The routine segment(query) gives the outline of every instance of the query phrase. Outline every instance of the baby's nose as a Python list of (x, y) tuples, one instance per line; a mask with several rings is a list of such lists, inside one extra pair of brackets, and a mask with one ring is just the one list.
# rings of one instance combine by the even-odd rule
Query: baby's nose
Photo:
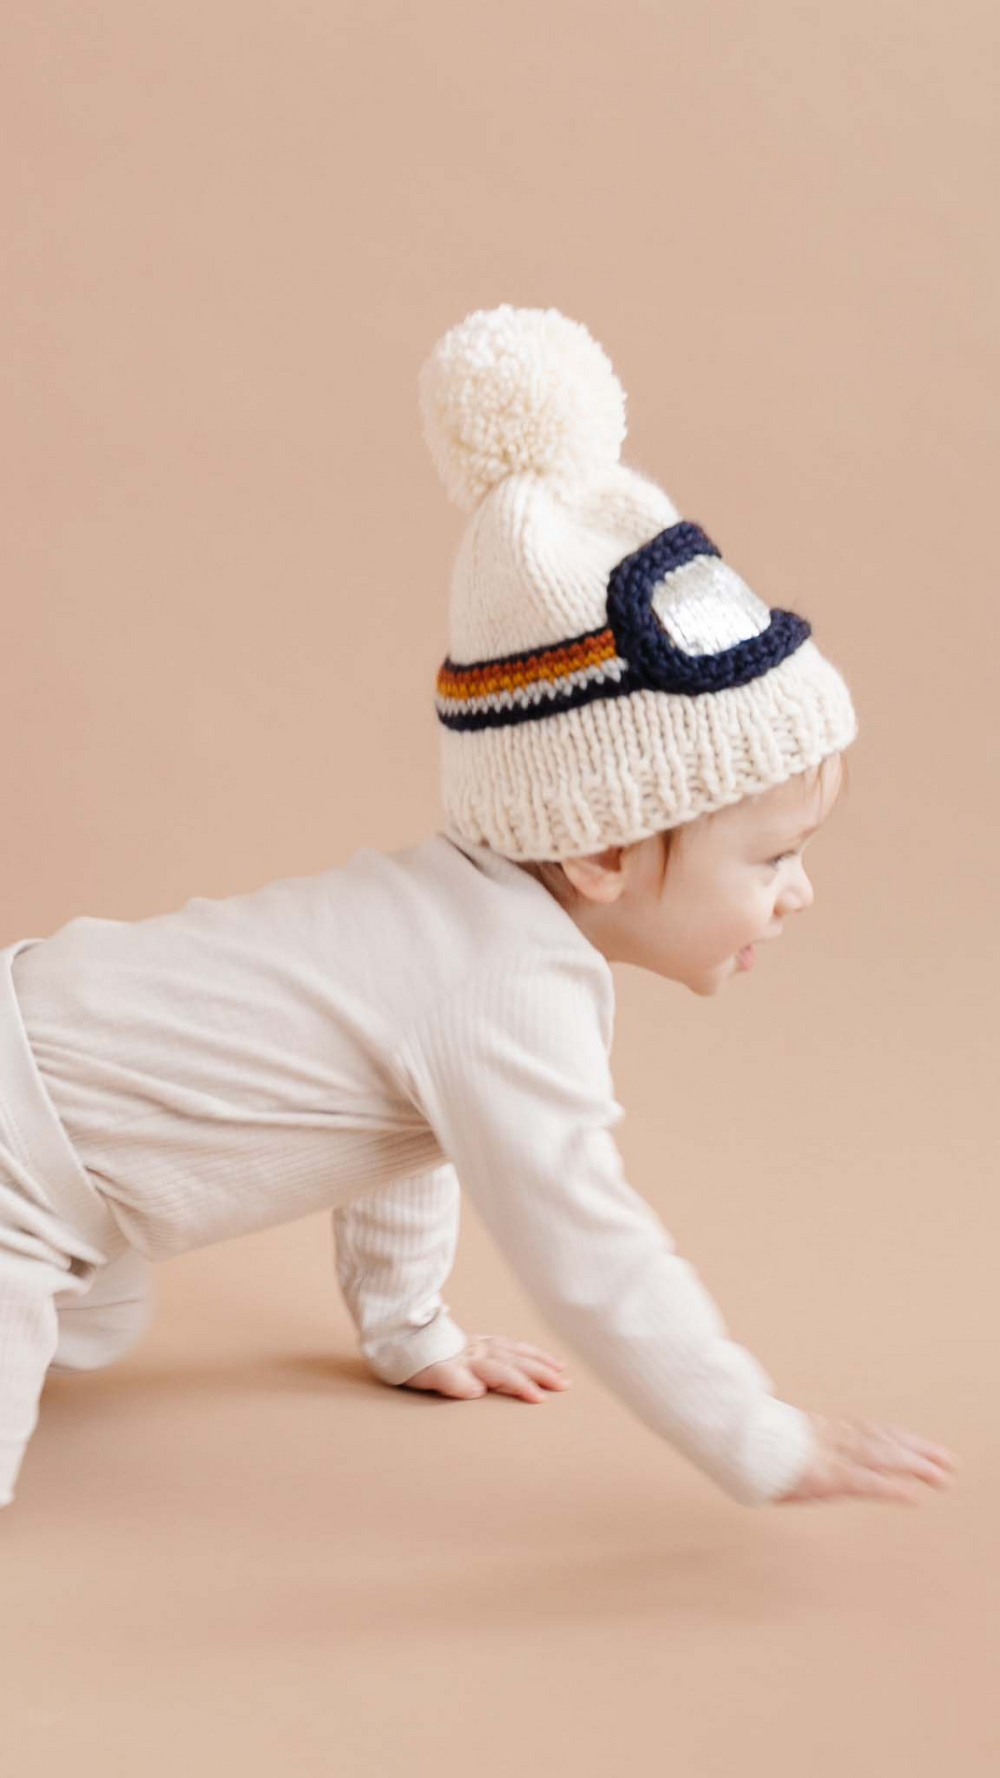
[(814, 900), (814, 893), (812, 885), (804, 870), (800, 870), (794, 880), (786, 885), (776, 910), (783, 914), (804, 911), (812, 905)]
[(796, 899), (795, 903), (796, 911), (806, 911), (813, 903), (815, 898), (813, 889), (810, 880), (803, 874), (800, 881), (795, 890)]

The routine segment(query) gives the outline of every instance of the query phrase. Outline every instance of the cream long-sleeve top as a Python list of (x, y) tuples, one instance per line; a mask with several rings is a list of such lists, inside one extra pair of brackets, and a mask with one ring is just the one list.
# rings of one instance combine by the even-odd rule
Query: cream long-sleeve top
[(794, 1485), (813, 1447), (808, 1416), (775, 1396), (771, 1379), (753, 1356), (730, 1339), (718, 1308), (652, 1208), (627, 1182), (613, 1130), (622, 1115), (610, 1073), (615, 991), (609, 963), (541, 883), (493, 851), (439, 834), (391, 854), (363, 847), (340, 866), (224, 898), (192, 897), (179, 910), (131, 921), (80, 915), (19, 953), (13, 965), (15, 991), (33, 1054), (69, 1139), (133, 1247), (155, 1260), (329, 1208), (338, 1277), (365, 1359), (385, 1382), (399, 1384), (466, 1344), (441, 1292), (454, 1258), (462, 1187), (519, 1280), (553, 1330), (639, 1418), (744, 1504), (764, 1503)]

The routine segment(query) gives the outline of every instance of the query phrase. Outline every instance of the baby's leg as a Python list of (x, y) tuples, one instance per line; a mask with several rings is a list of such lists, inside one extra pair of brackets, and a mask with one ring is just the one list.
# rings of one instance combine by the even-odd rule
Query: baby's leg
[(91, 1281), (82, 1289), (57, 1294), (58, 1340), (50, 1368), (54, 1370), (90, 1370), (113, 1364), (135, 1345), (153, 1318), (152, 1264), (134, 1249), (130, 1248), (102, 1266), (85, 1269)]
[[(66, 1261), (24, 1229), (0, 1229), (0, 1507), (10, 1504), (28, 1443), (39, 1418), (39, 1403), (47, 1369), (57, 1344), (58, 1328), (54, 1293), (67, 1287)], [(74, 1280), (69, 1289), (82, 1287), (83, 1280)]]

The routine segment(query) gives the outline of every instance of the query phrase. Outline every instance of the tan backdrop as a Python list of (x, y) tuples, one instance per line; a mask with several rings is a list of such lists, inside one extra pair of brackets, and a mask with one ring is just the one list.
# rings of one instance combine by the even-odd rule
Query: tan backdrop
[[(961, 1486), (915, 1510), (869, 1505), (747, 1511), (728, 1502), (571, 1364), (574, 1388), (535, 1407), (494, 1396), (473, 1406), (387, 1389), (366, 1379), (335, 1286), (326, 1216), (177, 1259), (159, 1270), (160, 1315), (140, 1349), (113, 1372), (51, 1381), (15, 1508), (0, 1523), (5, 1740), (18, 1778), (59, 1773), (460, 1774), (659, 1772), (989, 1774), (997, 1746), (986, 1684), (997, 1620), (995, 1187), (997, 767), (997, 10), (983, 1), (842, 0), (836, 5), (505, 0), (504, 5), (8, 0), (3, 22), (6, 290), (3, 775), (6, 841), (0, 942), (48, 933), (78, 912), (130, 919), (334, 865), (359, 845), (405, 845), (438, 825), (433, 674), (443, 650), (447, 577), (462, 518), (441, 493), (418, 429), (415, 372), (437, 335), (471, 309), (504, 301), (564, 308), (607, 345), (631, 398), (627, 459), (655, 476), (769, 601), (803, 610), (854, 688), (861, 725), (847, 798), (810, 850), (817, 905), (717, 1001), (622, 969), (615, 1060), (627, 1165), (746, 1342), (798, 1404), (898, 1420), (960, 1452)], [(448, 1301), (465, 1327), (553, 1340), (469, 1211)]]

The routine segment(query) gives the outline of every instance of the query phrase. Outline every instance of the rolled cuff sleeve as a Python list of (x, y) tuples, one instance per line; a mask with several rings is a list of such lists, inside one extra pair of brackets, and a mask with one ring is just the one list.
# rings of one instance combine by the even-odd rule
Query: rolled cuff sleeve
[(382, 1341), (370, 1341), (365, 1344), (364, 1355), (371, 1368), (382, 1381), (395, 1385), (404, 1384), (425, 1367), (457, 1356), (467, 1344), (467, 1336), (443, 1308), (427, 1326), (396, 1335)]

